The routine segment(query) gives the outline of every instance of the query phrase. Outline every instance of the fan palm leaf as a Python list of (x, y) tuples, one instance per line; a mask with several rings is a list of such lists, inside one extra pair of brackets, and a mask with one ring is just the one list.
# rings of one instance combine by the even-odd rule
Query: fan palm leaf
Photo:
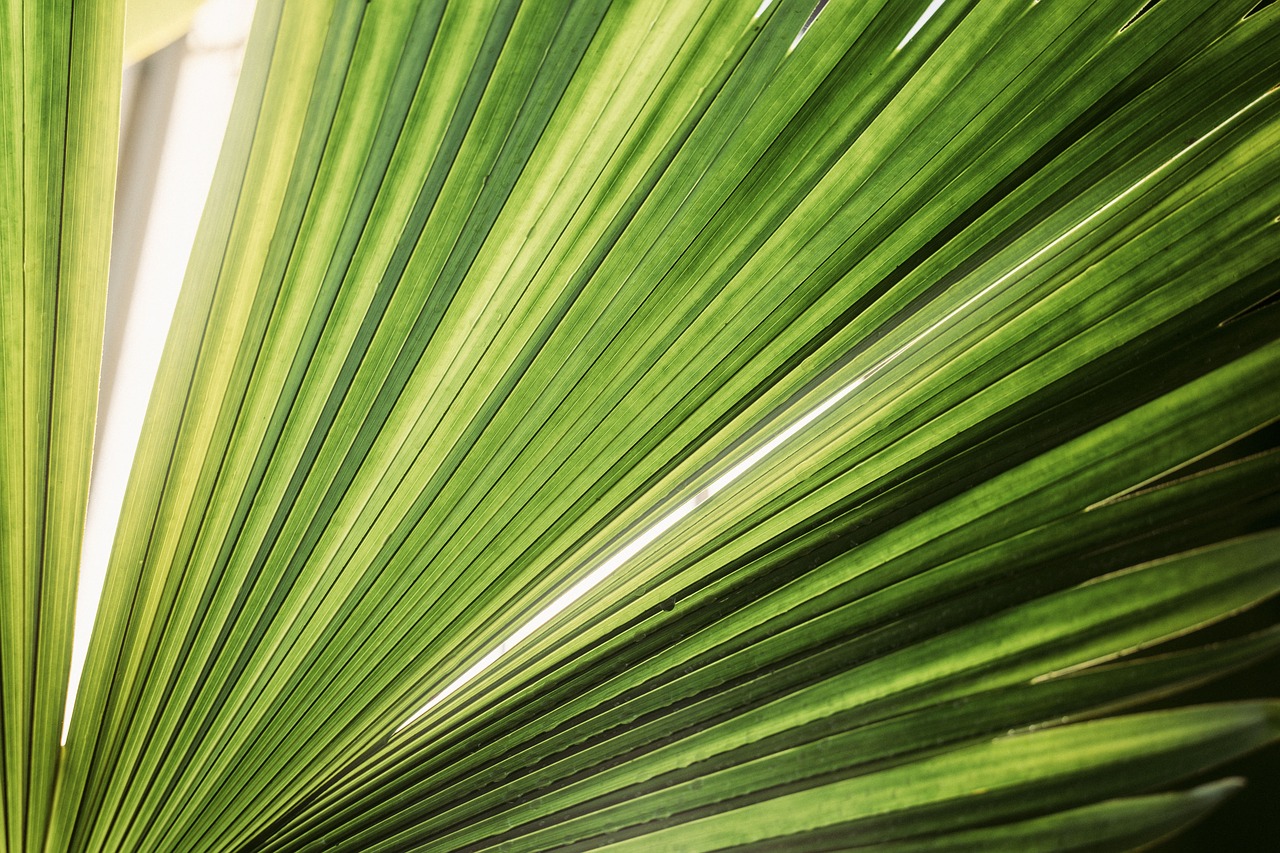
[[(117, 76), (102, 70), (119, 48), (119, 3), (7, 4), (6, 53), (5, 116), (48, 103), (48, 124), (7, 121), (4, 244), (4, 828), (8, 849), (66, 851), (617, 849), (1122, 850), (1149, 844), (1187, 825), (1239, 787), (1233, 779), (1171, 788), (1277, 738), (1280, 707), (1268, 700), (1153, 708), (1152, 702), (1274, 653), (1276, 628), (1201, 641), (1197, 632), (1271, 598), (1280, 587), (1280, 454), (1231, 449), (1280, 417), (1280, 329), (1271, 303), (1280, 264), (1280, 9), (1251, 0), (830, 2), (530, 0), (261, 0), (230, 126), (143, 430), (66, 746), (56, 748), (91, 428)], [(31, 88), (51, 62), (70, 95)]]

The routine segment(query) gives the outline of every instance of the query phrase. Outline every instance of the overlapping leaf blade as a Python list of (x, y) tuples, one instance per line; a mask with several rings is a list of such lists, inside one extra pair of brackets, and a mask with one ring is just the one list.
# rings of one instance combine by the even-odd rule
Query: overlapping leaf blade
[(0, 760), (0, 850), (37, 849), (45, 837), (55, 782), (75, 609), (76, 573), (88, 489), (102, 334), (119, 102), (122, 1), (25, 3), (11, 0), (0, 7), (0, 417)]

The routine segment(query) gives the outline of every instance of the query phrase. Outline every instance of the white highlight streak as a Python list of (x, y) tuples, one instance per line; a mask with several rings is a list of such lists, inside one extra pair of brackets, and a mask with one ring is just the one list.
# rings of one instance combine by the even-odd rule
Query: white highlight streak
[(759, 18), (772, 4), (774, 0), (763, 0), (752, 18), (753, 21)]
[(788, 57), (799, 44), (823, 12), (827, 4), (828, 0), (819, 0), (819, 1), (787, 50)]
[(895, 49), (895, 51), (900, 50), (910, 42), (937, 12), (946, 0), (933, 0)]
[(757, 449), (650, 527), (559, 596), (529, 621), (436, 694), (394, 731), (398, 734), (482, 673), (510, 651), (623, 566), (646, 547), (793, 437), (847, 397), (854, 391), (977, 302), (1055, 249), (1211, 138), (1272, 94), (1274, 90), (1259, 97), (1135, 183), (1006, 273), (982, 288), (864, 372), (839, 389), (768, 442)]
[(509, 651), (619, 569), (646, 547), (708, 500), (731, 484), (786, 442), (841, 401), (866, 380), (866, 375), (854, 379), (775, 437), (757, 449), (650, 527), (558, 597), (548, 606), (437, 694), (395, 730), (397, 734), (481, 673)]

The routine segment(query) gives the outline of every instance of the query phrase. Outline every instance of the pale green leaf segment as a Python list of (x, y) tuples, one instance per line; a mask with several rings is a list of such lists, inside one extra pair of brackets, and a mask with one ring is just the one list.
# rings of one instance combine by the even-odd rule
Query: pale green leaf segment
[[(1280, 591), (1280, 454), (1262, 454), (1178, 478), (1168, 475), (1280, 417), (1280, 330), (1274, 307), (1245, 313), (1275, 290), (1280, 260), (1280, 12), (1242, 0), (1132, 2), (947, 2), (903, 45), (928, 2), (828, 3), (797, 43), (814, 3), (757, 1), (261, 0), (235, 112), (142, 439), (63, 762), (48, 850), (705, 849), (1129, 849), (1171, 833), (1228, 794), (1234, 783), (1152, 794), (1278, 736), (1280, 711), (1266, 701), (1107, 716), (1255, 661), (1280, 645), (1276, 630), (1161, 655), (1146, 650), (1248, 608)], [(682, 522), (399, 734), (398, 726), (544, 607), (671, 510), (705, 498)], [(821, 417), (719, 491), (708, 488), (807, 412), (837, 399)]]
[(126, 64), (143, 59), (183, 36), (190, 29), (194, 14), (201, 4), (199, 0), (127, 0), (124, 39), (124, 57)]
[(77, 570), (88, 489), (103, 328), (119, 107), (122, 0), (4, 0), (0, 8), (0, 764), (0, 851), (40, 850), (48, 826), (60, 750), (60, 703), (65, 701), (75, 607)]

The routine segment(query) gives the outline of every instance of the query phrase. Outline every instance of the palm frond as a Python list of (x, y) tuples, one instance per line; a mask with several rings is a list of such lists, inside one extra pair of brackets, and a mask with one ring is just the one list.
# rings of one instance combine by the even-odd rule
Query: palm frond
[[(1280, 10), (1248, 0), (1132, 2), (597, 2), (593, 0), (261, 0), (234, 114), (144, 429), (62, 765), (47, 850), (60, 851), (617, 849), (1130, 850), (1177, 831), (1238, 787), (1230, 780), (1165, 794), (1172, 785), (1277, 739), (1280, 710), (1268, 700), (1154, 710), (1144, 705), (1275, 652), (1278, 630), (1159, 649), (1270, 598), (1280, 589), (1278, 452), (1194, 465), (1280, 418), (1280, 333), (1272, 297), (1280, 264)], [(7, 782), (22, 778), (11, 704), (10, 675), (4, 660)]]

